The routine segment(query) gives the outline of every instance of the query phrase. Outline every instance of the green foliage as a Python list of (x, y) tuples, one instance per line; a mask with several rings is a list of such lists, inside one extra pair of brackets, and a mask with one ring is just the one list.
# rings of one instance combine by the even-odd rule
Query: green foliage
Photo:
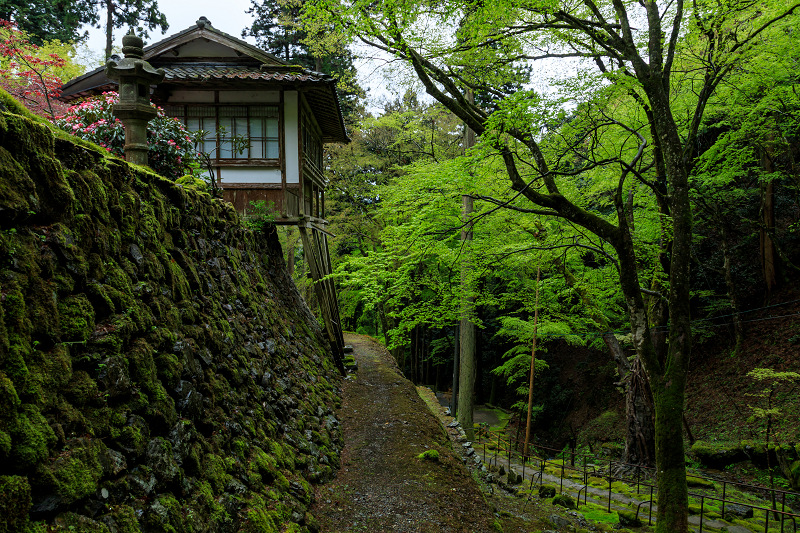
[(274, 223), (276, 215), (276, 210), (274, 202), (261, 201), (251, 201), (249, 207), (243, 217), (243, 224), (254, 231), (265, 232), (274, 227)]
[(789, 371), (778, 371), (768, 368), (755, 368), (746, 375), (766, 388), (750, 395), (758, 399), (761, 405), (749, 405), (755, 419), (764, 421), (767, 433), (767, 443), (772, 438), (781, 439), (779, 429), (781, 425), (783, 412), (782, 407), (788, 399), (785, 388), (800, 379), (800, 373)]

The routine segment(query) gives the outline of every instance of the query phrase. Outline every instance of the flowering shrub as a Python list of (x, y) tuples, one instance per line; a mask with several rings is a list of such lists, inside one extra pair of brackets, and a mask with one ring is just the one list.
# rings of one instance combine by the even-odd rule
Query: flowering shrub
[[(122, 122), (112, 114), (112, 107), (118, 100), (118, 94), (114, 92), (106, 92), (100, 96), (88, 99), (76, 105), (70, 107), (64, 115), (55, 119), (56, 126), (79, 137), (95, 143), (121, 158), (124, 154), (124, 130)], [(196, 159), (192, 137), (179, 120), (165, 115), (162, 108), (157, 108), (158, 115), (148, 123), (149, 166), (157, 173), (174, 180), (186, 174)]]

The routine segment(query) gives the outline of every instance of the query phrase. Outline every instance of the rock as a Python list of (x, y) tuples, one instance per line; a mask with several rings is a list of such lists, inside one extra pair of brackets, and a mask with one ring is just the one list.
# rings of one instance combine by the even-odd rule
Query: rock
[(550, 498), (555, 496), (556, 492), (556, 488), (551, 485), (540, 485), (538, 493), (541, 498)]
[(515, 485), (521, 483), (523, 480), (522, 476), (516, 472), (513, 468), (509, 468), (507, 477), (507, 481), (509, 485)]
[(170, 442), (163, 438), (158, 437), (153, 439), (148, 443), (146, 455), (147, 462), (147, 466), (152, 469), (153, 473), (160, 482), (167, 484), (177, 481), (180, 475), (180, 469), (174, 459)]
[(62, 498), (58, 495), (53, 494), (45, 496), (41, 501), (34, 504), (31, 508), (32, 516), (36, 517), (38, 515), (45, 515), (50, 514), (57, 510), (62, 506), (63, 502)]
[(642, 526), (642, 521), (638, 518), (634, 512), (621, 510), (618, 511), (619, 521), (620, 526), (625, 527), (632, 527), (634, 528)]
[(726, 446), (716, 443), (712, 443), (701, 441), (697, 441), (691, 446), (691, 451), (700, 461), (703, 465), (718, 469), (722, 469), (726, 466), (746, 459), (748, 458), (744, 450), (738, 444), (734, 445)]
[(231, 479), (228, 483), (225, 488), (226, 492), (241, 495), (245, 494), (247, 492), (247, 488), (242, 482), (235, 478), (231, 478)]
[(129, 248), (130, 255), (132, 259), (133, 259), (137, 266), (142, 266), (144, 260), (144, 256), (139, 248), (136, 244), (131, 244)]
[(110, 399), (118, 399), (130, 396), (131, 392), (131, 382), (128, 370), (128, 365), (122, 357), (118, 356), (112, 356), (104, 360), (101, 364), (101, 369), (98, 376), (98, 382), (100, 383)]
[(181, 415), (186, 418), (196, 420), (202, 414), (203, 395), (197, 391), (191, 383), (187, 381), (181, 380), (175, 390), (178, 399), (176, 405)]
[(101, 458), (105, 472), (112, 477), (116, 477), (127, 469), (127, 463), (125, 457), (122, 453), (112, 449), (107, 449), (105, 456)]
[(267, 339), (264, 343), (267, 353), (271, 355), (275, 352), (276, 344), (275, 340), (271, 339)]
[(153, 494), (157, 482), (156, 478), (148, 468), (139, 468), (128, 475), (129, 486), (132, 494), (142, 498), (147, 497)]
[(556, 527), (560, 529), (567, 529), (573, 525), (570, 520), (557, 514), (553, 514), (548, 519), (551, 524)]
[(353, 353), (354, 349), (352, 345), (345, 345), (343, 348), (343, 352), (347, 354), (352, 353)]
[(100, 533), (108, 531), (105, 525), (101, 522), (96, 521), (88, 517), (71, 512), (61, 514), (55, 518), (54, 523), (58, 530), (71, 531), (79, 531), (85, 533)]
[(452, 422), (447, 425), (447, 427), (452, 428), (456, 428), (460, 425), (459, 424), (456, 420), (453, 420)]
[(568, 509), (576, 509), (575, 500), (571, 496), (562, 493), (562, 494), (555, 496), (552, 501), (553, 505), (558, 505), (564, 507)]
[(707, 488), (713, 489), (714, 485), (713, 481), (709, 479), (697, 476), (689, 476), (687, 475), (686, 479), (688, 487)]
[(474, 448), (470, 447), (468, 447), (465, 451), (466, 455), (469, 457), (475, 454), (475, 452)]
[(725, 504), (725, 518), (727, 521), (731, 521), (730, 518), (743, 519), (748, 519), (754, 516), (752, 508), (747, 506), (742, 505), (730, 504)]

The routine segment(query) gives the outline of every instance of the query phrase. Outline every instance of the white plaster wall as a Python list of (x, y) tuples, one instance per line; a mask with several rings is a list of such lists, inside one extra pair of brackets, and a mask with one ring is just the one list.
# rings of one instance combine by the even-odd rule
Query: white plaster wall
[(280, 169), (259, 167), (223, 167), (219, 169), (222, 186), (228, 183), (236, 183), (240, 184), (245, 183), (258, 183), (281, 184), (281, 173)]
[(299, 158), (298, 135), (298, 105), (299, 103), (297, 91), (284, 91), (284, 118), (285, 142), (286, 180), (287, 184), (299, 184)]

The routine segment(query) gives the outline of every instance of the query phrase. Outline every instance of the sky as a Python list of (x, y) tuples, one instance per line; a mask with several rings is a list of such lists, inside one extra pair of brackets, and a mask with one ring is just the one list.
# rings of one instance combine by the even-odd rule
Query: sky
[[(161, 34), (160, 30), (150, 31), (150, 37), (145, 41), (145, 45), (156, 42), (167, 36), (177, 33), (193, 25), (200, 16), (204, 16), (211, 21), (212, 25), (218, 29), (233, 36), (241, 38), (241, 31), (252, 24), (252, 15), (245, 13), (251, 4), (251, 0), (161, 0), (158, 4), (160, 9), (166, 16), (169, 27), (165, 34)], [(91, 51), (102, 53), (105, 47), (105, 33), (103, 28), (97, 28), (85, 27), (89, 32), (89, 39), (87, 45)], [(128, 29), (116, 29), (114, 33), (114, 44), (121, 47), (121, 39)], [(255, 45), (255, 40), (249, 36), (246, 40)]]

